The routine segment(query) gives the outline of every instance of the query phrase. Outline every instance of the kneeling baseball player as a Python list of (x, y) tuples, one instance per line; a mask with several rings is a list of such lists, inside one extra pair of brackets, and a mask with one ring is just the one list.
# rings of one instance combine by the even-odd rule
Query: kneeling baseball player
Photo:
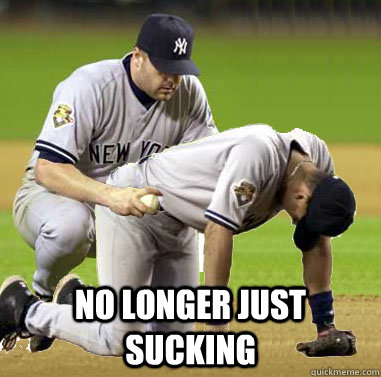
[[(332, 268), (332, 254), (330, 238), (342, 234), (353, 222), (355, 211), (355, 198), (348, 185), (334, 174), (333, 162), (325, 143), (316, 136), (299, 129), (280, 134), (267, 125), (252, 125), (223, 132), (195, 142), (173, 147), (161, 154), (155, 154), (135, 164), (129, 164), (115, 170), (108, 179), (108, 184), (118, 187), (154, 187), (162, 193), (160, 200), (161, 208), (156, 215), (139, 218), (133, 216), (123, 217), (102, 206), (97, 207), (97, 258), (99, 284), (113, 287), (118, 292), (122, 286), (179, 286), (185, 269), (196, 270), (195, 258), (184, 256), (188, 240), (184, 237), (184, 250), (173, 248), (175, 240), (167, 237), (167, 227), (173, 228), (171, 233), (182, 237), (186, 225), (205, 233), (205, 284), (209, 286), (227, 286), (232, 262), (233, 235), (259, 227), (283, 210), (287, 212), (296, 226), (294, 237), (295, 244), (302, 252), (304, 282), (309, 291), (309, 302), (318, 335), (315, 341), (298, 344), (297, 349), (309, 356), (348, 356), (356, 353), (355, 338), (352, 332), (336, 330), (334, 323), (333, 296), (330, 287)], [(44, 303), (32, 294), (21, 277), (11, 277), (4, 282), (0, 294), (0, 339), (7, 350), (13, 347), (17, 336), (38, 335), (62, 339), (78, 345), (90, 352), (101, 355), (123, 355), (123, 336), (129, 331), (145, 331), (147, 325), (140, 322), (123, 322), (118, 319), (108, 323), (78, 323), (74, 321), (71, 307), (73, 287), (82, 285), (76, 276), (67, 276), (57, 288), (53, 304)], [(151, 323), (149, 329), (189, 331), (189, 323), (174, 323), (172, 327)], [(227, 329), (227, 325), (206, 326), (207, 330), (222, 331)], [(161, 277), (154, 274), (157, 263), (162, 264)], [(179, 255), (183, 262), (178, 264)]]

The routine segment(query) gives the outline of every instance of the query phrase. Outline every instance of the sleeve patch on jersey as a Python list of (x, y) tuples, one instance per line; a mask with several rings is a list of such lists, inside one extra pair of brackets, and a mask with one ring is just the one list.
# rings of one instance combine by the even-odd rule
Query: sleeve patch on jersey
[(74, 112), (73, 108), (69, 105), (65, 104), (59, 104), (53, 115), (53, 119), (54, 127), (57, 128), (67, 125), (71, 125), (74, 124)]
[(231, 190), (235, 196), (238, 207), (243, 207), (252, 204), (255, 198), (255, 187), (253, 183), (249, 182), (246, 180), (242, 180), (238, 183), (240, 184), (235, 183), (231, 186)]

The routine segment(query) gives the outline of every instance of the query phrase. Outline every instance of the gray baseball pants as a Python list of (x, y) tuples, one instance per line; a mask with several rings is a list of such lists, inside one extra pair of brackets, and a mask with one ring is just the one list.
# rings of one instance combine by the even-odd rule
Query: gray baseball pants
[(94, 210), (91, 206), (66, 197), (54, 194), (32, 181), (26, 181), (16, 194), (13, 207), (13, 221), (20, 234), (30, 247), (35, 250), (36, 268), (33, 278), (33, 288), (39, 295), (52, 296), (56, 286), (60, 279), (77, 266), (88, 256), (95, 256), (95, 219)]
[[(198, 285), (198, 270), (195, 231), (163, 211), (154, 216), (146, 215), (141, 219), (131, 216), (125, 217), (117, 215), (105, 207), (97, 206), (96, 211), (97, 245), (97, 267), (99, 284), (110, 286), (117, 292), (124, 286), (129, 286), (135, 288), (142, 286), (158, 286), (177, 287), (185, 285), (194, 287)], [(139, 322), (123, 322), (117, 318), (113, 322), (104, 323), (94, 322), (88, 323), (84, 322), (78, 323), (73, 320), (71, 306), (38, 302), (29, 309), (26, 318), (26, 325), (31, 334), (53, 337), (68, 341), (80, 346), (90, 352), (100, 355), (122, 355), (124, 350), (122, 342), (125, 334), (130, 331), (146, 331), (147, 324)], [(135, 163), (123, 168), (122, 180), (117, 185), (126, 186), (143, 187), (145, 184), (135, 169)], [(150, 330), (157, 331), (190, 331), (194, 329), (194, 323), (167, 322), (149, 323)]]

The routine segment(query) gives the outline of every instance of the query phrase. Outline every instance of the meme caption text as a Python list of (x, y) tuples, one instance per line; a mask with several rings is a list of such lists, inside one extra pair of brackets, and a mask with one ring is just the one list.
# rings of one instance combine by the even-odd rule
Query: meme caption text
[(227, 287), (203, 287), (159, 288), (145, 287), (134, 289), (127, 287), (122, 288), (118, 294), (110, 287), (93, 288), (95, 287), (77, 288), (74, 295), (73, 317), (76, 322), (87, 322), (98, 321), (104, 323), (116, 320), (124, 322), (201, 322), (215, 327), (217, 331), (193, 332), (128, 332), (124, 338), (125, 353), (123, 358), (126, 365), (135, 368), (146, 366), (155, 368), (160, 366), (177, 367), (183, 366), (194, 367), (229, 367), (238, 366), (244, 368), (257, 366), (258, 360), (258, 340), (254, 333), (246, 331), (237, 333), (218, 331), (218, 326), (226, 324), (234, 319), (238, 322), (252, 321), (258, 323), (269, 321), (280, 323), (288, 321), (301, 322), (305, 315), (305, 300), (308, 294), (306, 287), (240, 287), (237, 294), (237, 309), (234, 314), (232, 292)]

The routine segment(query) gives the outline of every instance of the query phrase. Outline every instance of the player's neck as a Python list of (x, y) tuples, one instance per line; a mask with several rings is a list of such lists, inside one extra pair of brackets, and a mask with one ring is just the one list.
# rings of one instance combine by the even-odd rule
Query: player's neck
[(286, 182), (298, 176), (301, 171), (315, 170), (315, 166), (313, 162), (308, 155), (305, 155), (295, 150), (293, 150), (289, 159), (286, 170), (285, 178)]
[(136, 69), (132, 63), (132, 57), (131, 60), (128, 62), (129, 66), (130, 77), (132, 81), (136, 86), (137, 87), (141, 90), (143, 89), (140, 86), (139, 81), (137, 77), (137, 73)]
[(128, 78), (131, 88), (134, 93), (136, 97), (147, 110), (156, 102), (156, 99), (155, 99), (151, 97), (143, 90), (141, 85), (139, 84), (138, 73), (136, 69), (136, 68), (132, 62), (133, 56), (129, 59), (130, 60), (125, 62), (125, 68), (127, 72)]

